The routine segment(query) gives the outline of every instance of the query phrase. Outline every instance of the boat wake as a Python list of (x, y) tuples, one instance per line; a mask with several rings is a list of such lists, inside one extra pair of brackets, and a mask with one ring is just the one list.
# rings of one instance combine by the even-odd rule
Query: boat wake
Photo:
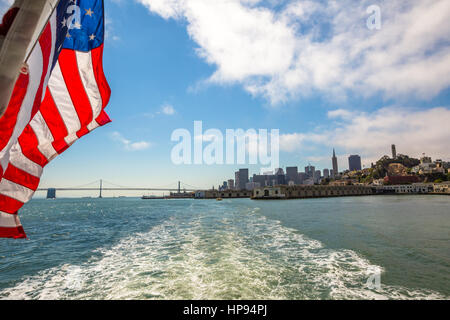
[[(218, 203), (214, 214), (191, 207), (187, 209), (199, 211), (189, 216), (174, 216), (147, 232), (134, 234), (109, 247), (99, 248), (90, 260), (79, 265), (67, 264), (42, 271), (36, 275), (24, 278), (14, 286), (0, 291), (0, 299), (447, 299), (438, 293), (425, 290), (413, 290), (403, 287), (383, 285), (383, 269), (371, 263), (352, 250), (336, 250), (327, 248), (322, 244), (259, 214), (259, 208), (228, 211)], [(371, 289), (367, 285), (367, 280), (372, 274), (381, 272), (381, 287)]]

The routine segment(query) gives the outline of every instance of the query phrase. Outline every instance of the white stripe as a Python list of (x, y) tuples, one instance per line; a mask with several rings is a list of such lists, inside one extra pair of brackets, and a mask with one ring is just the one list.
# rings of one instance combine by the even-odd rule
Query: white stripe
[(81, 125), (75, 108), (67, 88), (58, 62), (57, 62), (52, 72), (48, 87), (51, 93), (54, 100), (56, 106), (59, 111), (60, 115), (66, 126), (69, 135), (70, 134), (76, 132), (81, 128)]
[(30, 56), (29, 61), (29, 85), (18, 115), (16, 124), (11, 137), (8, 143), (3, 150), (0, 151), (0, 163), (3, 168), (6, 168), (9, 161), (9, 150), (16, 141), (30, 120), (31, 116), (31, 113), (35, 97), (38, 91), (43, 70), (43, 58), (40, 46), (38, 43), (35, 49)]
[(65, 137), (65, 141), (70, 147), (76, 140), (80, 139), (79, 138), (76, 133), (72, 133)]
[(100, 126), (95, 120), (91, 122), (87, 127), (88, 130), (91, 131), (99, 127)]
[(49, 21), (51, 33), (51, 51), (50, 53), (48, 67), (46, 76), (44, 80), (43, 87), (43, 92), (41, 100), (41, 103), (44, 99), (46, 90), (51, 72), (55, 51), (56, 41), (56, 22), (57, 24), (56, 17), (56, 11), (55, 11)]
[(96, 119), (100, 114), (102, 110), (102, 99), (94, 73), (94, 68), (93, 70), (91, 51), (85, 52), (76, 51), (76, 56), (77, 60), (78, 68), (82, 82), (90, 102), (93, 113), (93, 119)]
[(17, 214), (11, 214), (3, 212), (0, 211), (0, 227), (8, 228), (12, 228), (16, 227), (21, 226), (21, 224), (19, 218)]
[(17, 200), (24, 203), (28, 202), (32, 197), (34, 193), (34, 191), (21, 185), (15, 183), (3, 178), (0, 182), (0, 193), (9, 197)]
[(57, 153), (52, 145), (53, 139), (51, 132), (46, 123), (39, 110), (33, 118), (30, 123), (31, 127), (35, 133), (38, 140), (38, 149), (49, 161), (55, 157)]
[(40, 177), (42, 174), (43, 168), (39, 165), (27, 158), (22, 152), (22, 150), (19, 143), (15, 143), (10, 152), (10, 164), (36, 177)]

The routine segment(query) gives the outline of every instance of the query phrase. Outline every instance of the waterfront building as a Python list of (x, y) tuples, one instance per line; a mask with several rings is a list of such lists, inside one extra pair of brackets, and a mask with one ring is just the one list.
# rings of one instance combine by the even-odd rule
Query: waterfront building
[(332, 165), (333, 169), (333, 173), (332, 177), (334, 178), (339, 175), (338, 167), (338, 163), (337, 158), (335, 154), (335, 149), (333, 148)]
[(225, 191), (211, 190), (201, 190), (203, 191), (199, 191), (195, 192), (196, 198), (199, 199), (208, 199), (227, 198), (250, 198), (252, 194), (252, 191), (244, 190), (229, 190)]
[(424, 155), (423, 156), (420, 160), (420, 164), (412, 168), (411, 171), (412, 173), (421, 174), (428, 174), (439, 173), (443, 174), (447, 173), (448, 163), (444, 162), (440, 159), (437, 160), (433, 162), (431, 158)]
[(292, 181), (294, 185), (295, 184), (299, 184), (299, 178), (298, 167), (286, 167), (286, 180), (288, 184)]
[(349, 171), (359, 171), (362, 169), (361, 162), (361, 157), (358, 155), (350, 155), (348, 159), (349, 165)]
[(252, 199), (285, 199), (306, 198), (329, 197), (368, 195), (374, 194), (374, 188), (366, 186), (277, 186), (273, 187), (267, 187), (255, 188), (253, 191)]
[(330, 173), (329, 169), (325, 168), (324, 170), (323, 168), (323, 176), (325, 179), (330, 177)]
[(248, 181), (249, 183), (249, 170), (247, 169), (239, 169), (239, 171), (235, 172), (235, 188), (238, 190), (245, 190), (245, 186)]

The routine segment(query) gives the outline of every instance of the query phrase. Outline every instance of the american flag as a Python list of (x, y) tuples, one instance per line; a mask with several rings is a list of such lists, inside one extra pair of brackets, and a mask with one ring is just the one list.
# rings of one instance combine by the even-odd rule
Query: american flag
[(111, 121), (104, 111), (110, 97), (110, 89), (103, 72), (102, 62), (104, 34), (104, 9), (102, 0), (60, 0), (50, 17), (16, 82), (10, 101), (4, 114), (0, 119), (0, 237), (19, 238), (27, 238), (18, 216), (19, 209), (31, 199), (38, 186), (43, 169), (51, 160), (64, 151), (78, 139), (98, 127)]

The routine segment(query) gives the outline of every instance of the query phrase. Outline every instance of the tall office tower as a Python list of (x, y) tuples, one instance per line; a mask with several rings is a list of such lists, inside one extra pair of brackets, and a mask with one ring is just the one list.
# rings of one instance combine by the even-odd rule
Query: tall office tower
[(236, 171), (235, 174), (235, 180), (234, 178), (235, 182), (235, 188), (233, 189), (239, 190), (239, 171)]
[(290, 180), (291, 182), (292, 180), (293, 184), (299, 184), (298, 167), (286, 167), (286, 181), (289, 185)]
[(335, 154), (335, 150), (333, 147), (332, 168), (333, 166), (333, 177), (335, 177), (339, 175), (338, 166), (337, 158)]
[(306, 173), (302, 172), (301, 171), (298, 175), (299, 179), (299, 184), (303, 184), (306, 179), (307, 179), (307, 177)]
[(323, 168), (323, 177), (325, 178), (329, 178), (330, 176), (330, 174), (329, 169), (325, 168), (324, 170)]
[(392, 158), (395, 159), (396, 159), (397, 156), (396, 152), (396, 148), (395, 144), (392, 144), (391, 148), (392, 152)]
[(334, 177), (334, 170), (332, 169), (330, 169), (330, 177)]
[(286, 177), (282, 168), (277, 168), (275, 171), (275, 180), (274, 185), (285, 185), (286, 183)]
[(233, 179), (229, 179), (228, 182), (228, 189), (230, 190), (234, 189), (234, 181)]
[(228, 185), (227, 181), (223, 181), (222, 189), (224, 190), (228, 190)]
[(361, 169), (361, 157), (358, 155), (350, 155), (348, 159), (349, 165), (349, 170), (352, 171), (360, 171)]
[(314, 174), (313, 177), (314, 183), (319, 183), (321, 178), (321, 172), (320, 170), (316, 170), (315, 172), (314, 170)]
[(313, 178), (315, 170), (315, 167), (313, 166), (309, 165), (305, 167), (305, 174), (306, 174), (308, 178)]
[(249, 182), (249, 169), (239, 169), (239, 171), (235, 172), (235, 186), (237, 190), (245, 190), (246, 186), (246, 183)]

